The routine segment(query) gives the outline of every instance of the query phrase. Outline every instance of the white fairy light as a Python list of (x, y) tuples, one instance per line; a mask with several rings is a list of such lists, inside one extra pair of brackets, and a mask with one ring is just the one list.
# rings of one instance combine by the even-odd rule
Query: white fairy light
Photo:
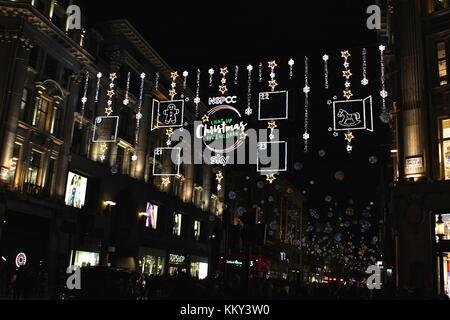
[(140, 124), (141, 120), (143, 116), (142, 114), (143, 96), (144, 87), (145, 83), (146, 76), (145, 72), (140, 75), (141, 80), (138, 107), (136, 117), (136, 123), (135, 142), (135, 147), (137, 148), (139, 142)]
[(194, 100), (195, 106), (195, 116), (197, 119), (198, 115), (198, 111), (199, 105), (201, 101), (200, 96), (200, 85), (201, 71), (199, 68), (197, 71), (196, 88), (196, 96)]
[(81, 130), (83, 126), (83, 120), (85, 112), (85, 107), (88, 100), (87, 97), (89, 81), (89, 72), (86, 72), (86, 75), (84, 87), (83, 96), (81, 100), (82, 104), (81, 111), (81, 121), (79, 125), (79, 129)]
[(303, 136), (304, 144), (304, 152), (307, 153), (308, 151), (308, 143), (310, 138), (310, 134), (308, 133), (309, 129), (309, 95), (310, 91), (309, 84), (309, 58), (305, 56), (305, 70), (304, 75), (305, 83), (304, 92), (305, 96), (304, 117), (304, 132)]
[(365, 47), (362, 51), (362, 60), (363, 74), (363, 78), (361, 81), (362, 86), (366, 86), (369, 84), (369, 80), (367, 78), (367, 50)]
[(102, 76), (103, 76), (101, 72), (100, 71), (97, 75), (97, 81), (96, 90), (95, 99), (95, 103), (98, 103), (99, 99), (99, 93), (101, 80)]
[(158, 71), (155, 76), (155, 83), (154, 90), (157, 91), (159, 90), (159, 86), (160, 74)]
[(124, 105), (127, 106), (129, 105), (129, 98), (130, 82), (131, 74), (129, 71), (127, 77), (127, 82), (126, 89), (125, 98), (123, 102)]
[(213, 77), (215, 73), (215, 70), (212, 68), (211, 67), (208, 71), (208, 73), (210, 76), (209, 82), (209, 86), (212, 87), (213, 85)]
[(252, 65), (248, 65), (247, 67), (248, 75), (248, 80), (247, 99), (247, 107), (245, 111), (245, 113), (247, 116), (251, 116), (253, 112), (252, 107), (251, 109), (252, 91), (252, 75), (253, 67)]
[(388, 93), (386, 89), (386, 84), (385, 67), (384, 52), (386, 48), (383, 44), (379, 46), (380, 55), (381, 77), (381, 83), (382, 87), (380, 93), (381, 98), (382, 96), (382, 108), (381, 112), (380, 119), (383, 123), (389, 123), (390, 119), (389, 114), (387, 108), (387, 101)]
[(240, 71), (239, 65), (236, 65), (235, 68), (234, 83), (235, 86), (238, 86), (239, 82), (239, 69)]
[(183, 89), (186, 89), (187, 87), (187, 79), (189, 75), (189, 72), (188, 71), (184, 71), (183, 74)]
[(290, 80), (293, 79), (294, 75), (294, 68), (295, 62), (292, 58), (288, 61), (289, 71), (289, 78)]
[(262, 83), (263, 79), (263, 64), (261, 61), (259, 64), (259, 75), (258, 82), (261, 83)]
[(324, 62), (324, 69), (325, 85), (325, 89), (329, 89), (329, 69), (328, 65), (329, 57), (326, 53), (322, 58)]

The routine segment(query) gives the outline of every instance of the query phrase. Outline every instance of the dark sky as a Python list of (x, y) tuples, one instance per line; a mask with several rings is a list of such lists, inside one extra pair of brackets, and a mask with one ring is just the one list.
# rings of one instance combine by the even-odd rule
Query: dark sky
[[(343, 82), (341, 76), (330, 92), (316, 91), (312, 98), (312, 131), (314, 135), (309, 155), (302, 154), (302, 100), (298, 100), (296, 119), (286, 126), (284, 134), (297, 138), (298, 145), (292, 149), (292, 164), (298, 162), (303, 164), (303, 171), (291, 170), (288, 174), (299, 188), (306, 191), (313, 206), (320, 207), (326, 194), (345, 202), (352, 198), (362, 207), (372, 200), (376, 201), (379, 188), (380, 169), (388, 164), (382, 160), (389, 148), (380, 146), (389, 142), (389, 127), (377, 121), (380, 108), (379, 91), (379, 70), (376, 32), (366, 29), (366, 8), (374, 1), (356, 0), (300, 1), (294, 5), (292, 1), (257, 2), (253, 1), (185, 1), (181, 2), (165, 1), (103, 1), (76, 1), (89, 17), (90, 26), (102, 20), (127, 18), (143, 34), (148, 41), (174, 69), (180, 70), (239, 64), (243, 65), (276, 59), (286, 61), (293, 56), (301, 66), (304, 54), (310, 56), (312, 65), (312, 82), (321, 83), (323, 74), (321, 57), (326, 52), (333, 56), (334, 72), (340, 73), (342, 68), (339, 49), (356, 48), (353, 55), (358, 56), (363, 45), (369, 48), (369, 63), (372, 85), (367, 92), (355, 92), (357, 96), (373, 94), (375, 98), (374, 108), (376, 121), (376, 134), (360, 134), (355, 142), (355, 151), (349, 156), (345, 150), (346, 145), (342, 135), (336, 139), (326, 130), (332, 125), (327, 103), (334, 95), (341, 94)], [(338, 169), (347, 173), (344, 182), (336, 182), (334, 174)], [(370, 156), (378, 156), (379, 164), (371, 165), (368, 160)], [(353, 67), (359, 74), (360, 66), (355, 59)], [(318, 157), (318, 150), (326, 151), (326, 157)], [(301, 81), (296, 90), (304, 87)], [(359, 75), (354, 80), (360, 80)]]

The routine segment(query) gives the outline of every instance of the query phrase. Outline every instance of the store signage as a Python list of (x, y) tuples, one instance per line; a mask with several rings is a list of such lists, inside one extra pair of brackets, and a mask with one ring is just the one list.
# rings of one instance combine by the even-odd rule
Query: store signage
[(169, 263), (172, 264), (184, 264), (186, 259), (186, 257), (184, 256), (172, 254), (170, 254), (169, 259)]
[(424, 171), (424, 161), (423, 156), (419, 156), (417, 157), (411, 157), (406, 159), (405, 162), (405, 171), (406, 175), (411, 175), (422, 174)]
[(17, 268), (19, 268), (26, 265), (27, 261), (27, 257), (25, 253), (20, 253), (16, 256), (15, 263)]
[[(237, 104), (237, 97), (233, 96), (234, 97), (214, 97), (209, 99), (209, 103), (212, 107), (202, 119), (202, 124), (196, 127), (196, 138), (202, 140), (206, 148), (218, 155), (222, 155), (234, 151), (244, 144), (246, 136), (245, 132), (248, 124), (242, 121), (242, 115), (234, 105)], [(226, 158), (222, 158), (213, 160), (219, 160), (223, 166), (223, 163)]]

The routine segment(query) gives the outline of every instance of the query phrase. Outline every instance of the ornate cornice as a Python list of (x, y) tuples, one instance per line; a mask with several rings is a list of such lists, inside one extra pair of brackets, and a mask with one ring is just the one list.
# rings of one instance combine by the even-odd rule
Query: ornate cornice
[(0, 42), (12, 42), (19, 41), (20, 45), (24, 48), (28, 50), (33, 49), (34, 45), (32, 40), (25, 36), (23, 32), (19, 30), (4, 30), (0, 31)]

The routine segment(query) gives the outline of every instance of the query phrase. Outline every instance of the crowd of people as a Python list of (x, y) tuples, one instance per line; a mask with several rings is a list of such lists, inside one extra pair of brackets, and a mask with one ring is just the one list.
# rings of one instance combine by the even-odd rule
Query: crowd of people
[[(449, 300), (448, 296), (444, 295), (439, 296), (422, 288), (408, 289), (398, 289), (394, 285), (386, 284), (379, 290), (369, 290), (364, 285), (324, 284), (314, 283), (306, 285), (301, 283), (275, 279), (264, 279), (254, 278), (247, 280), (242, 278), (237, 274), (230, 274), (226, 280), (221, 277), (208, 277), (202, 281), (184, 274), (180, 274), (174, 277), (166, 276), (153, 276), (145, 277), (135, 272), (129, 279), (126, 290), (131, 290), (133, 298), (152, 301), (165, 300), (251, 300), (259, 301), (270, 300)], [(30, 267), (24, 267), (9, 273), (4, 271), (0, 273), (0, 298), (7, 299), (27, 300), (32, 299), (48, 299), (59, 295), (49, 294), (48, 283), (48, 273), (41, 269), (34, 269)]]
[(361, 285), (325, 284), (314, 283), (306, 285), (285, 280), (267, 279), (252, 279), (243, 282), (236, 274), (226, 281), (221, 278), (199, 280), (183, 275), (176, 277), (152, 277), (146, 278), (146, 282), (144, 298), (150, 300), (270, 300), (449, 300), (449, 297), (444, 295), (440, 296), (419, 288), (411, 289), (398, 289), (393, 285), (387, 285), (380, 290), (370, 290)]

